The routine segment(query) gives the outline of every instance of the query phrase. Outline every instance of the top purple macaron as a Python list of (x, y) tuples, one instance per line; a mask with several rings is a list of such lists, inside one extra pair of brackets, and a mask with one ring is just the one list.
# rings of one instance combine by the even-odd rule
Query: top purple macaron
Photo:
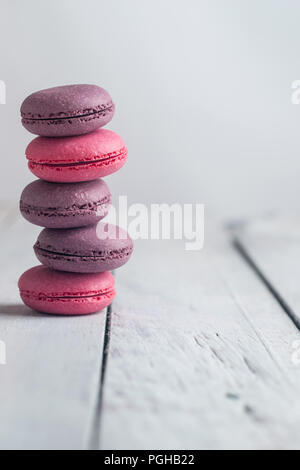
[(107, 124), (113, 117), (115, 106), (108, 92), (99, 86), (83, 84), (56, 87), (47, 89), (36, 92), (28, 96), (22, 104), (21, 108), (22, 124), (28, 131), (34, 134), (47, 137), (62, 137), (86, 134), (95, 130)]

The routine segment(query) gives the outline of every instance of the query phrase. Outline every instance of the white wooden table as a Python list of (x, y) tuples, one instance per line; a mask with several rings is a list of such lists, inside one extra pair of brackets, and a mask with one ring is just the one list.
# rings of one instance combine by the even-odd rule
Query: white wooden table
[(300, 223), (273, 219), (255, 222), (238, 230), (228, 231), (214, 225), (206, 233), (205, 249), (200, 252), (186, 252), (182, 242), (135, 242), (135, 251), (130, 263), (116, 273), (118, 295), (111, 309), (91, 316), (79, 317), (58, 317), (35, 313), (20, 303), (16, 284), (20, 273), (37, 263), (31, 247), (39, 230), (21, 219), (16, 207), (0, 207), (1, 247), (0, 339), (6, 343), (7, 365), (0, 365), (0, 449), (299, 449), (300, 419), (300, 263)]

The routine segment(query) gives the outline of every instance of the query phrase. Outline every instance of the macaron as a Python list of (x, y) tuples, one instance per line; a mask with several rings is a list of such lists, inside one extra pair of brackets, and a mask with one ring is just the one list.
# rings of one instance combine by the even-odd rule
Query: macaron
[(102, 222), (100, 222), (96, 225), (85, 227), (61, 230), (57, 229), (44, 229), (40, 234), (34, 247), (35, 254), (42, 264), (54, 269), (62, 271), (85, 273), (94, 273), (112, 270), (120, 267), (128, 261), (133, 251), (133, 243), (127, 232), (117, 226)]
[(114, 277), (110, 272), (106, 272), (94, 274), (86, 274), (70, 273), (55, 271), (44, 266), (39, 265), (26, 271), (20, 278), (18, 283), (21, 297), (24, 303), (29, 307), (40, 312), (63, 315), (80, 315), (94, 313), (101, 310), (110, 304), (115, 296), (114, 283)]
[(77, 183), (69, 183), (65, 184), (57, 183), (52, 183), (41, 180), (37, 180), (31, 183), (23, 190), (20, 201), (20, 210), (24, 218), (36, 225), (49, 228), (63, 229), (91, 225), (96, 223), (107, 215), (111, 201), (111, 195), (108, 187), (102, 179), (92, 181)]
[(124, 164), (127, 158), (127, 149), (121, 137), (112, 131), (104, 129), (100, 129), (87, 135), (56, 139), (44, 137), (39, 137), (33, 140), (28, 146), (26, 150), (26, 156), (28, 160), (28, 166), (32, 173), (36, 176), (47, 181), (64, 183), (73, 182), (90, 181), (110, 174), (120, 169)]
[(51, 137), (60, 137), (87, 134), (105, 125), (112, 119), (115, 107), (111, 98), (107, 91), (96, 85), (79, 84), (75, 85), (60, 86), (39, 91), (32, 94), (25, 99), (21, 106), (22, 125), (30, 132), (37, 135)]

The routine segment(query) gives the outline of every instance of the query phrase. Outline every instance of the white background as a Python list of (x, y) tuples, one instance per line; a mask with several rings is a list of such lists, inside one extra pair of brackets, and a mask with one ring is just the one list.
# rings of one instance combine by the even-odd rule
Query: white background
[(130, 202), (200, 202), (223, 217), (240, 217), (274, 211), (300, 211), (300, 106), (291, 105), (291, 82), (300, 77), (300, 2), (296, 0), (75, 0), (1, 0), (0, 23), (1, 56), (0, 77), (7, 85), (7, 105), (0, 105), (1, 145), (1, 173), (0, 198), (17, 202), (24, 186), (35, 178), (27, 171), (24, 153), (25, 146), (34, 136), (26, 132), (20, 124), (19, 109), (22, 100), (31, 92), (52, 86), (75, 83), (95, 83), (108, 89), (116, 104), (116, 114), (108, 127), (121, 135), (129, 148), (129, 162), (120, 172), (106, 179), (114, 195), (127, 194)]

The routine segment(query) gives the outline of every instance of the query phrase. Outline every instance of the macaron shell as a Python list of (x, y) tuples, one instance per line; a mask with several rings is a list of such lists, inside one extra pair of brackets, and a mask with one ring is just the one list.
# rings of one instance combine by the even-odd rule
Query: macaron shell
[(86, 274), (70, 273), (55, 271), (43, 266), (37, 266), (25, 272), (20, 278), (19, 282), (20, 296), (26, 305), (36, 310), (47, 313), (70, 315), (79, 315), (83, 314), (94, 313), (104, 308), (110, 304), (115, 296), (114, 283), (114, 278), (110, 272), (106, 272), (95, 274)]
[(26, 150), (26, 156), (29, 161), (28, 165), (30, 170), (37, 176), (42, 179), (55, 182), (68, 182), (87, 181), (113, 173), (123, 166), (127, 157), (127, 150), (124, 142), (120, 136), (114, 132), (106, 129), (100, 129), (87, 135), (65, 138), (55, 139), (39, 137), (30, 142)]
[[(34, 248), (35, 254), (41, 263), (51, 268), (63, 271), (83, 273), (96, 273), (115, 269), (125, 264), (129, 259), (133, 250), (133, 243), (127, 232), (118, 227), (100, 221), (96, 226), (92, 226), (65, 230), (44, 229), (40, 234)], [(102, 239), (103, 235), (107, 235), (107, 239)]]
[(28, 96), (22, 104), (21, 108), (22, 124), (28, 131), (34, 134), (51, 137), (55, 137), (79, 135), (85, 134), (105, 125), (112, 119), (115, 108), (111, 98), (107, 91), (98, 86), (94, 85), (70, 85), (50, 88), (36, 92)]
[(21, 196), (20, 205), (21, 212), (25, 219), (32, 223), (43, 227), (52, 228), (68, 228), (85, 226), (94, 224), (107, 215), (110, 205), (111, 199), (111, 195), (108, 187), (104, 181), (99, 179), (94, 181), (87, 182), (63, 184), (46, 182), (47, 181), (37, 180), (29, 184), (24, 190)]

